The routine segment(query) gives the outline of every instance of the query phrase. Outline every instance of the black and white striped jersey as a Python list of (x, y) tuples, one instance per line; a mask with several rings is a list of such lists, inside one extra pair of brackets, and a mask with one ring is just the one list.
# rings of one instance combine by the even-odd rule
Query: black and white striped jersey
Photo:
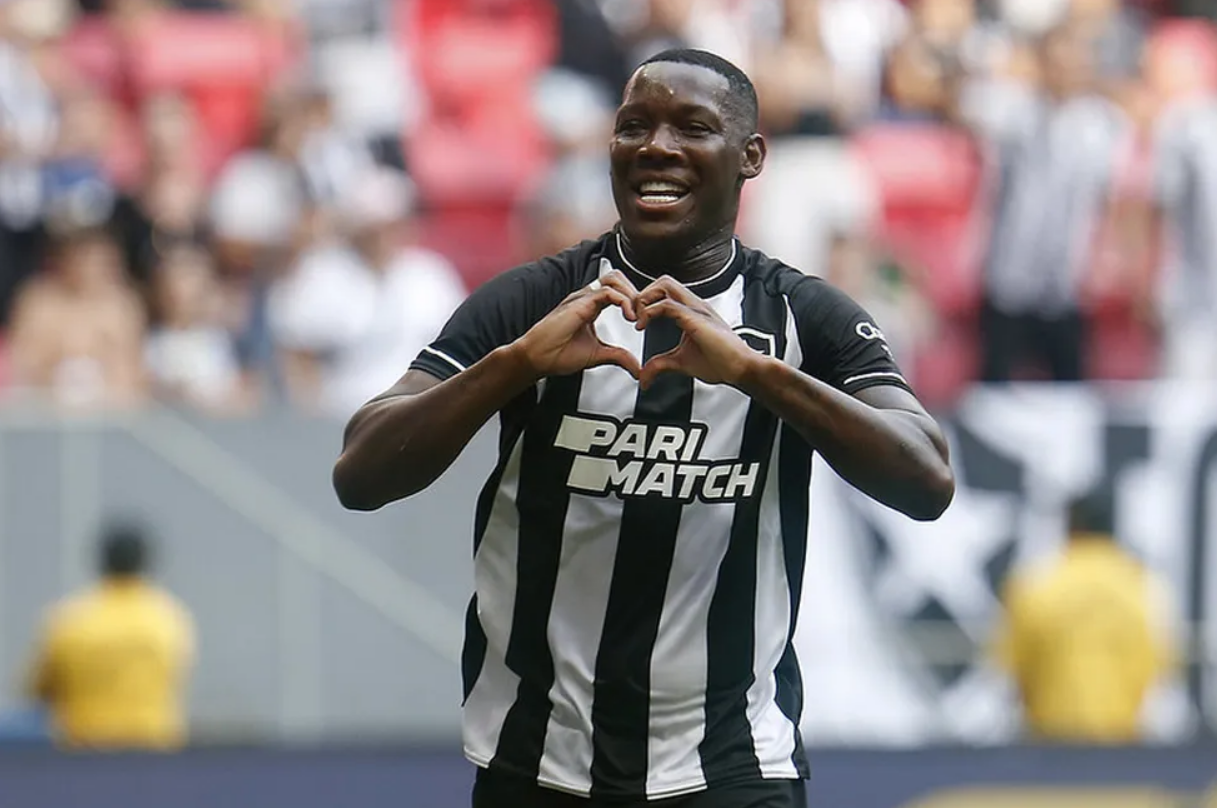
[[(807, 774), (798, 726), (802, 699), (799, 669), (792, 646), (805, 554), (812, 452), (801, 436), (739, 390), (667, 373), (645, 392), (625, 370), (612, 366), (546, 379), (501, 411), (500, 458), (478, 501), (475, 522), (475, 595), (468, 610), (464, 662), (464, 735), (466, 755), (475, 763), (583, 796), (664, 798), (755, 778), (800, 778)], [(691, 285), (748, 344), (848, 393), (879, 384), (905, 385), (878, 329), (859, 305), (832, 287), (735, 242), (731, 259), (716, 275)], [(641, 289), (652, 280), (625, 261), (615, 232), (507, 273), (476, 290), (412, 366), (445, 380), (520, 336), (571, 293), (614, 268), (622, 271)], [(600, 337), (645, 359), (676, 346), (681, 334), (672, 321), (655, 321), (640, 333), (612, 306), (594, 324)]]

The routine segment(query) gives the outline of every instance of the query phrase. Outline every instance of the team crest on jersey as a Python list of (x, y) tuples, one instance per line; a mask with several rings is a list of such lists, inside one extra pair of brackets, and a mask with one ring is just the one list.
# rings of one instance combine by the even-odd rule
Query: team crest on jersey
[(766, 356), (775, 357), (777, 353), (777, 343), (775, 335), (747, 326), (736, 326), (733, 330), (749, 347)]
[(756, 494), (760, 473), (760, 463), (744, 463), (737, 460), (710, 461), (700, 455), (708, 429), (703, 423), (670, 425), (617, 420), (611, 418), (566, 415), (561, 425), (553, 446), (576, 453), (567, 482), (569, 488), (580, 493), (604, 496), (614, 494), (624, 498), (651, 497), (684, 501), (729, 502), (748, 498)]

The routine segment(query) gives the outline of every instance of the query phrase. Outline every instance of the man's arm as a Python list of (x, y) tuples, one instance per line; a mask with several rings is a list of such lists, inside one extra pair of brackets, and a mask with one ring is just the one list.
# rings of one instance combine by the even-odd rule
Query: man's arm
[(878, 501), (919, 521), (936, 520), (952, 501), (955, 481), (949, 465), (948, 445), (940, 429), (912, 394), (894, 385), (873, 386), (850, 396), (776, 359), (755, 354), (736, 385), (796, 429), (842, 478)]
[(867, 387), (852, 395), (772, 357), (767, 357), (749, 348), (709, 306), (671, 278), (661, 279), (642, 291), (637, 301), (639, 328), (655, 317), (670, 317), (682, 328), (685, 337), (676, 349), (651, 359), (642, 369), (640, 384), (648, 387), (659, 373), (676, 370), (710, 383), (728, 383), (753, 397), (798, 431), (844, 479), (878, 501), (920, 521), (935, 520), (946, 509), (954, 496), (954, 479), (949, 464), (948, 447), (941, 430), (910, 392), (892, 384)]
[(599, 341), (592, 323), (607, 306), (616, 305), (632, 320), (634, 289), (622, 274), (614, 272), (595, 285), (574, 292), (517, 340), (494, 349), (469, 368), (444, 381), (418, 370), (412, 370), (393, 388), (360, 409), (346, 427), (343, 451), (333, 471), (333, 486), (343, 506), (355, 510), (373, 510), (423, 490), (440, 476), (489, 418), (544, 377), (566, 375), (599, 365), (616, 364), (637, 378), (639, 361), (626, 350)]
[(397, 385), (362, 408), (351, 420), (345, 432), (343, 451), (334, 468), (333, 485), (340, 501), (347, 509), (370, 511), (423, 490), (444, 472), (489, 418), (534, 383), (518, 351), (509, 346), (497, 350), (470, 368), (444, 382), (420, 370), (410, 370)]

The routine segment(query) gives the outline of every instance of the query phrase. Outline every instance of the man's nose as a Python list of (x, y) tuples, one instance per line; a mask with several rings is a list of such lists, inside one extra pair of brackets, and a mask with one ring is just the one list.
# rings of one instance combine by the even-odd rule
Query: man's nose
[(640, 156), (660, 158), (671, 157), (678, 157), (681, 153), (678, 137), (672, 127), (665, 124), (657, 126), (653, 129), (640, 150)]

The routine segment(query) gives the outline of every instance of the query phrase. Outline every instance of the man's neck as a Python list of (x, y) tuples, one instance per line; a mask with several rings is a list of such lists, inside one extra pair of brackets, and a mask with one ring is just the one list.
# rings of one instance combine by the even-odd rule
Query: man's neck
[(732, 231), (727, 229), (688, 247), (676, 247), (669, 243), (631, 241), (625, 233), (621, 233), (621, 246), (625, 259), (640, 271), (651, 277), (670, 275), (682, 284), (694, 283), (713, 276), (722, 270), (730, 258), (734, 248)]

